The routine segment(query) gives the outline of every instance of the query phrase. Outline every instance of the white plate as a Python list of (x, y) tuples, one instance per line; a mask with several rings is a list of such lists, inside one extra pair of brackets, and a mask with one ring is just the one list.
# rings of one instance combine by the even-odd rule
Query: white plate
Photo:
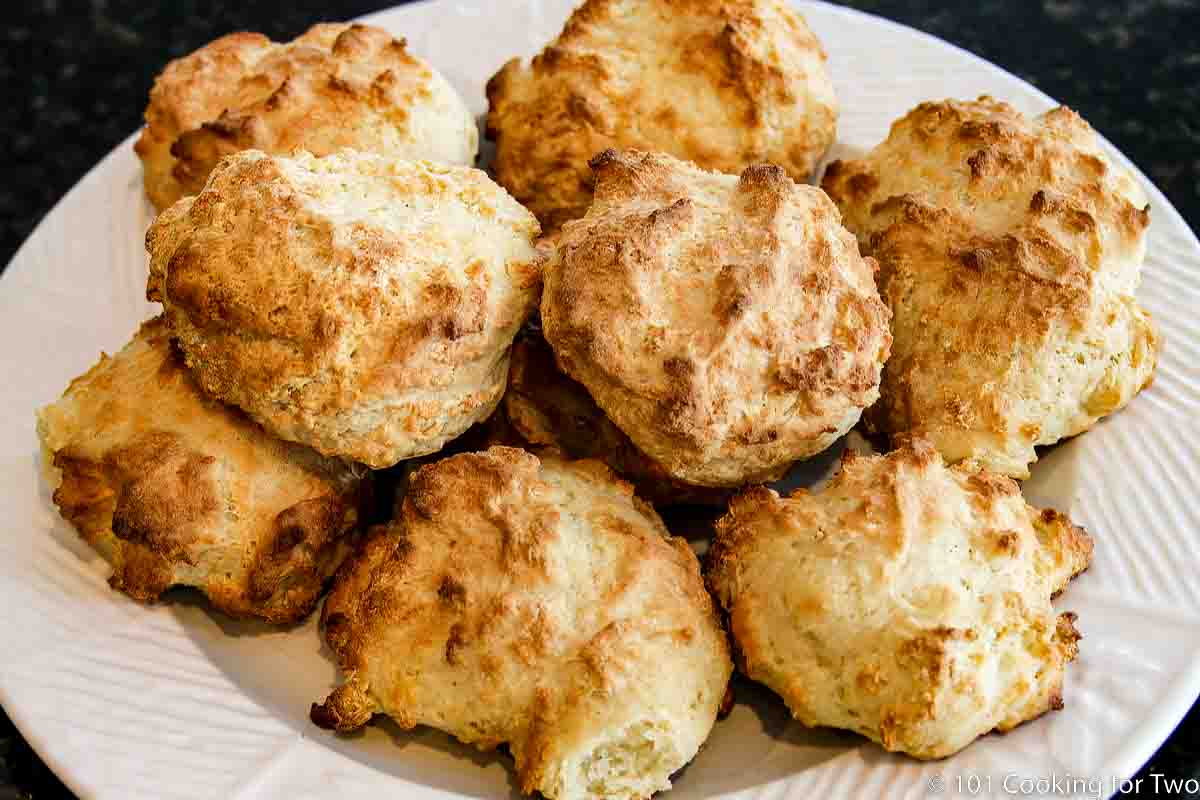
[[(472, 752), (429, 730), (406, 733), (384, 723), (358, 736), (339, 738), (312, 727), (307, 717), (310, 702), (324, 697), (335, 678), (312, 621), (286, 633), (219, 618), (188, 598), (146, 608), (108, 590), (106, 567), (58, 517), (40, 476), (33, 414), (106, 351), (117, 350), (153, 308), (142, 299), (146, 266), (141, 239), (151, 216), (130, 142), (125, 142), (89, 173), (45, 219), (0, 279), (0, 443), (0, 508), (5, 509), (0, 531), (0, 701), (34, 747), (71, 788), (87, 798), (194, 798), (501, 797), (515, 793), (504, 758)], [(670, 797), (926, 797), (937, 774), (947, 795), (1037, 793), (1038, 785), (1016, 781), (1076, 777), (1080, 795), (1110, 794), (1148, 758), (1200, 693), (1200, 515), (1194, 493), (1200, 482), (1200, 339), (1200, 245), (1168, 202), (1143, 178), (1154, 208), (1141, 297), (1166, 337), (1156, 381), (1128, 409), (1046, 455), (1024, 487), (1031, 501), (1065, 510), (1097, 538), (1095, 565), (1070, 588), (1058, 605), (1077, 611), (1084, 640), (1079, 660), (1067, 671), (1066, 708), (1003, 736), (988, 736), (952, 759), (928, 765), (900, 758), (849, 734), (804, 730), (764, 691), (741, 692), (739, 706), (680, 777)], [(924, 99), (992, 94), (1032, 113), (1052, 107), (1052, 100), (1009, 74), (943, 42), (881, 19), (822, 4), (803, 4), (807, 18), (828, 49), (842, 107), (839, 148), (868, 148), (884, 136), (890, 121)], [(408, 5), (373, 17), (446, 73), (479, 114), (484, 111), (483, 83), (509, 56), (532, 53), (560, 28), (570, 0), (522, 0), (500, 9), (484, 0)]]

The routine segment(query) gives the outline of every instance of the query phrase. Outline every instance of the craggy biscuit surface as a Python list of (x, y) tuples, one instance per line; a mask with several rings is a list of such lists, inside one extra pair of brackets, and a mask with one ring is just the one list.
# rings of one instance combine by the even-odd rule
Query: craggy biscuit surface
[(292, 623), (307, 615), (349, 548), (348, 536), (357, 528), (371, 493), (368, 470), (323, 457), (307, 448), (275, 440), (241, 413), (204, 396), (170, 344), (166, 323), (159, 317), (143, 324), (131, 342), (114, 357), (103, 356), (98, 364), (73, 381), (61, 399), (38, 412), (38, 431), (43, 447), (44, 466), (60, 512), (113, 567), (112, 586), (138, 600), (150, 601), (175, 584), (195, 587), (204, 592), (215, 607), (234, 616), (258, 616), (275, 623)]
[(631, 482), (639, 496), (659, 506), (683, 504), (725, 505), (729, 491), (690, 485), (673, 479), (662, 467), (640, 451), (595, 403), (584, 387), (561, 372), (555, 363), (553, 352), (541, 336), (531, 334), (520, 336), (513, 345), (508, 387), (500, 407), (487, 424), (494, 441), (528, 449), (551, 449), (571, 458), (592, 458), (602, 461), (623, 478)]
[(866, 419), (883, 432), (928, 435), (950, 461), (969, 459), (1014, 477), (1026, 477), (1037, 447), (1082, 432), (1127, 402), (1152, 379), (1160, 344), (1148, 317), (1134, 299), (1145, 251), (1149, 212), (1145, 194), (1127, 170), (1109, 161), (1092, 129), (1071, 110), (1061, 107), (1031, 119), (1004, 104), (985, 97), (973, 102), (924, 103), (894, 124), (887, 139), (861, 160), (832, 163), (822, 182), (866, 252), (880, 262), (880, 289), (893, 314), (894, 350), (883, 375), (882, 398)]
[(860, 256), (855, 238), (841, 226), (837, 210), (820, 189), (795, 183), (776, 165), (748, 167), (740, 177), (707, 172), (663, 154), (606, 151), (593, 160), (597, 195), (585, 218), (566, 224), (546, 268), (541, 310), (543, 329), (563, 371), (585, 386), (601, 409), (648, 455), (679, 481), (725, 488), (768, 479), (791, 462), (822, 451), (857, 422), (862, 410), (877, 399), (880, 373), (890, 345), (888, 314), (874, 286), (873, 262)]
[(404, 43), (379, 28), (357, 24), (319, 24), (288, 44), (275, 43), (259, 33), (234, 33), (221, 38), (189, 55), (171, 62), (155, 82), (145, 114), (146, 125), (135, 148), (143, 163), (146, 192), (160, 212), (184, 196), (198, 194), (219, 159), (238, 150), (255, 149), (285, 155), (299, 148), (324, 156), (346, 147), (401, 158), (473, 164), (479, 137), (474, 118), (450, 84), (424, 61), (408, 53)]
[(806, 179), (835, 138), (837, 104), (822, 48), (800, 15), (783, 0), (587, 0), (571, 16), (560, 35), (527, 65), (514, 58), (488, 82), (488, 135), (496, 141), (496, 178), (551, 229), (586, 212), (593, 191), (587, 160), (608, 147), (663, 151), (710, 169), (734, 173), (759, 162), (779, 163), (797, 182)]
[(1091, 562), (1092, 539), (1059, 513), (1028, 507), (1012, 479), (965, 465), (947, 468), (929, 440), (916, 440), (885, 456), (849, 457), (828, 487), (814, 494), (801, 489), (786, 499), (766, 488), (750, 489), (733, 499), (729, 514), (720, 520), (707, 571), (708, 584), (727, 611), (741, 670), (780, 694), (796, 718), (807, 726), (830, 726), (855, 730), (888, 748), (925, 759), (947, 757), (993, 729), (1005, 730), (1061, 706), (1064, 668), (1078, 653), (1073, 613), (1054, 614), (1050, 599)]
[(436, 450), (492, 411), (504, 391), (511, 340), (536, 303), (541, 269), (532, 242), (539, 230), (536, 220), (481, 171), (461, 166), (403, 161), (348, 151), (318, 159), (304, 153), (288, 159), (246, 150), (223, 159), (200, 195), (182, 201), (160, 215), (146, 236), (151, 259), (148, 297), (163, 302), (173, 332), (205, 391), (242, 408), (277, 436), (379, 468)]
[(643, 798), (670, 786), (669, 776), (692, 759), (712, 728), (732, 670), (727, 644), (692, 551), (682, 539), (671, 537), (654, 511), (599, 462), (541, 459), (518, 449), (494, 447), (482, 453), (457, 455), (419, 469), (412, 477), (397, 521), (370, 534), (363, 548), (342, 569), (322, 615), (326, 638), (345, 674), (345, 683), (311, 711), (316, 724), (345, 731), (361, 727), (376, 713), (387, 713), (406, 729), (425, 723), (485, 750), (509, 743), (521, 791), (553, 798)]

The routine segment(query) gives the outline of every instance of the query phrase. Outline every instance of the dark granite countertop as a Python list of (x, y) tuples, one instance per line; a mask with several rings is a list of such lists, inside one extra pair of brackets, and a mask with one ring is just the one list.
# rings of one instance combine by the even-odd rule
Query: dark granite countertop
[[(6, 8), (0, 51), (0, 81), (7, 91), (0, 115), (0, 163), (5, 163), (5, 179), (0, 187), (0, 265), (4, 265), (45, 213), (90, 167), (138, 126), (152, 79), (165, 62), (234, 29), (259, 30), (276, 39), (289, 39), (317, 20), (355, 17), (394, 3), (351, 0), (337, 4), (307, 0), (274, 3), (180, 0), (168, 3), (122, 0), (31, 0)], [(1200, 0), (1133, 0), (1126, 2), (1068, 0), (931, 2), (927, 0), (855, 0), (845, 4), (885, 16), (951, 41), (1011, 71), (1077, 110), (1147, 173), (1195, 229), (1200, 216)], [(0, 713), (0, 799), (70, 797)], [(1200, 704), (1140, 773), (1158, 772), (1174, 778), (1200, 777)]]

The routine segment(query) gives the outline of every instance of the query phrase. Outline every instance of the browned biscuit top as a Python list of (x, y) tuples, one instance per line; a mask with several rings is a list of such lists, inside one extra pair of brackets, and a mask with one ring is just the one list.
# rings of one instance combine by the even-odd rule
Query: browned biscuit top
[(163, 210), (182, 197), (198, 193), (219, 159), (233, 152), (251, 148), (284, 155), (301, 148), (322, 156), (346, 147), (400, 157), (474, 163), (478, 134), (472, 115), (450, 85), (427, 64), (407, 51), (405, 42), (374, 26), (340, 24), (318, 24), (292, 42), (278, 45), (261, 34), (244, 32), (227, 35), (168, 65), (155, 82), (145, 114), (147, 125), (135, 147), (144, 164), (146, 189), (157, 210)]
[(294, 622), (308, 615), (348, 548), (346, 537), (359, 525), (371, 493), (369, 472), (274, 439), (236, 410), (204, 396), (170, 343), (166, 324), (160, 316), (144, 324), (131, 342), (113, 358), (105, 357), (87, 373), (74, 380), (62, 399), (40, 411), (38, 426), (57, 507), (88, 542), (113, 565), (112, 586), (140, 600), (153, 600), (173, 585), (197, 586), (221, 611), (238, 616), (260, 616), (272, 622)]
[(597, 196), (586, 217), (566, 225), (547, 265), (541, 311), (544, 330), (563, 370), (586, 387), (598, 404), (635, 444), (679, 480), (717, 488), (762, 480), (793, 461), (821, 451), (856, 422), (862, 409), (875, 401), (880, 371), (889, 349), (888, 315), (873, 284), (874, 262), (860, 257), (855, 239), (841, 226), (837, 210), (821, 190), (794, 183), (780, 168), (768, 165), (747, 168), (740, 177), (707, 172), (662, 154), (607, 151), (593, 159)]
[(1050, 599), (1091, 562), (1093, 540), (1060, 513), (1028, 507), (1012, 479), (965, 465), (947, 468), (930, 440), (905, 441), (887, 456), (849, 456), (830, 484), (819, 492), (798, 491), (786, 499), (763, 487), (746, 490), (732, 501), (729, 513), (719, 521), (706, 572), (709, 585), (727, 612), (742, 671), (781, 694), (795, 717), (808, 726), (833, 726), (858, 731), (890, 749), (922, 758), (945, 758), (993, 729), (1006, 730), (1061, 705), (1064, 670), (1078, 653), (1074, 613), (1055, 614)]
[(183, 200), (160, 215), (146, 236), (151, 259), (147, 296), (164, 303), (172, 330), (205, 391), (245, 410), (277, 436), (379, 468), (434, 451), (490, 413), (504, 390), (511, 339), (536, 304), (541, 268), (532, 243), (538, 232), (536, 220), (481, 171), (453, 165), (403, 161), (348, 150), (318, 159), (303, 153), (288, 159), (244, 150), (221, 161), (201, 195)]
[(357, 729), (377, 713), (389, 714), (404, 728), (430, 724), (484, 750), (509, 742), (521, 790), (553, 798), (644, 797), (669, 786), (669, 776), (692, 757), (714, 723), (732, 668), (725, 639), (693, 553), (683, 540), (670, 537), (658, 516), (600, 462), (539, 458), (520, 450), (495, 446), (485, 452), (459, 455), (419, 468), (411, 478), (398, 518), (390, 527), (376, 529), (358, 555), (342, 570), (323, 614), (326, 637), (344, 672), (345, 682), (311, 712), (316, 723), (341, 730)]
[(797, 181), (805, 179), (835, 138), (837, 103), (827, 71), (825, 52), (800, 15), (781, 0), (587, 0), (571, 16), (559, 36), (527, 65), (512, 59), (488, 82), (488, 135), (497, 142), (495, 169), (498, 181), (532, 210), (549, 230), (585, 213), (593, 187), (587, 161), (607, 147), (663, 151), (713, 170), (736, 173), (764, 160), (778, 164)]
[(1148, 318), (1134, 300), (1145, 250), (1149, 214), (1146, 196), (1129, 173), (1109, 160), (1090, 126), (1066, 107), (1032, 118), (986, 96), (976, 101), (923, 103), (894, 124), (887, 139), (862, 159), (831, 164), (822, 182), (866, 252), (880, 261), (879, 287), (893, 314), (894, 353), (884, 373), (883, 397), (868, 419), (883, 431), (928, 434), (949, 460), (971, 459), (1015, 477), (1026, 477), (1036, 447), (1086, 430), (1102, 416), (1126, 404), (1151, 378), (1160, 344)]

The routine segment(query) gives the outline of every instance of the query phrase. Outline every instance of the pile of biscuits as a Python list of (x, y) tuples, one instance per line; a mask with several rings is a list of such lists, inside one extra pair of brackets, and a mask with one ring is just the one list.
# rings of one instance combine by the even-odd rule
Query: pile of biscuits
[[(1078, 651), (1074, 614), (1054, 612), (1050, 600), (1091, 562), (1092, 539), (1060, 513), (1028, 506), (1018, 488), (1042, 446), (1079, 433), (1128, 403), (1152, 379), (1160, 341), (1134, 298), (1145, 248), (1149, 203), (1132, 176), (1108, 159), (1091, 127), (1065, 107), (1030, 119), (997, 100), (924, 102), (895, 123), (885, 141), (860, 159), (829, 164), (819, 188), (806, 183), (836, 137), (837, 104), (821, 44), (784, 0), (587, 0), (532, 62), (510, 61), (487, 83), (487, 135), (497, 144), (492, 176), (474, 168), (479, 136), (467, 106), (444, 78), (387, 32), (363, 25), (321, 24), (287, 45), (242, 32), (169, 64), (154, 86), (137, 150), (157, 217), (147, 234), (149, 298), (163, 306), (122, 351), (102, 359), (38, 416), (48, 480), (61, 513), (113, 566), (112, 587), (147, 602), (176, 585), (199, 588), (219, 611), (288, 625), (308, 616), (328, 588), (321, 629), (345, 679), (310, 715), (318, 726), (349, 732), (386, 713), (402, 727), (433, 726), (483, 750), (508, 745), (522, 791), (552, 798), (648, 798), (694, 757), (729, 702), (733, 668), (773, 689), (803, 725), (847, 728), (915, 758), (939, 758), (1061, 705), (1064, 670)], [(882, 456), (847, 455), (829, 486), (784, 497), (765, 485), (858, 427), (888, 443)], [(704, 566), (686, 541), (671, 534), (656, 508), (680, 503), (723, 507)]]

